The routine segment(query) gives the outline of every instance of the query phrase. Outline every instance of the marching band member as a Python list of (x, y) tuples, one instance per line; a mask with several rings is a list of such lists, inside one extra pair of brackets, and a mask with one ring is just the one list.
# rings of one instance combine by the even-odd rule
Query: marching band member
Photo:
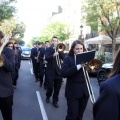
[(8, 42), (5, 46), (6, 47), (8, 47), (14, 50), (15, 56), (15, 68), (13, 72), (11, 72), (12, 77), (13, 81), (13, 85), (15, 89), (16, 88), (17, 82), (17, 80), (19, 76), (19, 64), (20, 66), (19, 59), (19, 54), (17, 49), (15, 49), (14, 44), (12, 42)]
[[(11, 76), (11, 72), (14, 71), (15, 64), (14, 57), (15, 57), (14, 55), (14, 51), (11, 49), (7, 47), (5, 47), (3, 46), (4, 36), (1, 30), (0, 32), (0, 51), (1, 49), (0, 54), (1, 52), (0, 57), (2, 57), (4, 60), (4, 65), (0, 67), (0, 109), (4, 120), (12, 120), (12, 113), (13, 97), (13, 90), (14, 92), (13, 86), (13, 82)], [(1, 62), (0, 64), (1, 66)]]
[(89, 95), (86, 83), (85, 78), (83, 71), (82, 66), (81, 64), (77, 65), (76, 64), (75, 56), (76, 54), (81, 53), (85, 51), (85, 48), (82, 42), (78, 40), (77, 40), (72, 43), (70, 50), (68, 54), (64, 59), (63, 64), (62, 62), (62, 67), (61, 72), (62, 70), (62, 76), (65, 78), (67, 78), (65, 93), (65, 96), (67, 100), (67, 115), (65, 120), (82, 120), (84, 111), (85, 111), (86, 106), (88, 101)]
[(57, 37), (53, 37), (52, 40), (52, 46), (47, 49), (45, 53), (45, 58), (48, 63), (47, 64), (46, 72), (47, 76), (47, 80), (48, 78), (47, 83), (48, 83), (47, 87), (46, 98), (46, 103), (49, 103), (51, 95), (53, 98), (53, 103), (54, 107), (58, 108), (59, 107), (58, 102), (59, 98), (58, 98), (61, 86), (62, 80), (61, 72), (60, 69), (57, 64), (56, 57), (58, 54), (59, 56), (59, 58), (62, 59), (64, 58), (64, 53), (62, 52), (55, 52), (56, 47), (58, 43), (58, 39)]
[(111, 72), (108, 77), (110, 77), (100, 85), (100, 95), (95, 103), (93, 107), (93, 114), (94, 120), (120, 120), (120, 48), (117, 52), (117, 54), (113, 64), (113, 68), (112, 68)]
[(45, 41), (45, 47), (41, 48), (40, 55), (39, 54), (40, 66), (40, 71), (39, 75), (40, 83), (40, 87), (42, 87), (43, 81), (43, 77), (45, 74), (44, 88), (47, 89), (47, 78), (46, 71), (47, 63), (45, 59), (45, 53), (46, 49), (48, 49), (50, 44), (49, 41)]
[(38, 50), (38, 42), (35, 43), (36, 46), (35, 47), (31, 49), (31, 53), (30, 57), (32, 61), (33, 68), (33, 72), (35, 76), (35, 80), (36, 78), (35, 82), (37, 82), (39, 78), (38, 77), (38, 64), (37, 60)]

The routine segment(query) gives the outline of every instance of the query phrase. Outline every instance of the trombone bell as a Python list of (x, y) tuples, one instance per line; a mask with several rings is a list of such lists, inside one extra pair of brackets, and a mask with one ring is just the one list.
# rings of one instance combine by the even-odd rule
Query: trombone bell
[(63, 51), (67, 48), (66, 47), (63, 43), (59, 43), (56, 48), (56, 51)]
[(92, 59), (94, 60), (89, 61), (86, 66), (87, 71), (89, 71), (91, 73), (96, 73), (102, 66), (102, 61), (97, 59)]
[(3, 67), (5, 63), (5, 61), (3, 57), (1, 55), (0, 58), (0, 67)]

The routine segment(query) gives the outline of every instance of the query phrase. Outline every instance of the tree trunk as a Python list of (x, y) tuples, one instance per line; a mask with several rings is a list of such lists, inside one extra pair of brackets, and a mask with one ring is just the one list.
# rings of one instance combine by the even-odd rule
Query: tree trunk
[(114, 61), (115, 57), (116, 50), (115, 46), (116, 48), (116, 39), (112, 39), (112, 61)]

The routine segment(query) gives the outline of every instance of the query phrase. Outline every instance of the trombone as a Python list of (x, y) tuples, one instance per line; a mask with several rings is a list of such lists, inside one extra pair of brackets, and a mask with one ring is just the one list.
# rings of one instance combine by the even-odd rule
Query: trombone
[(45, 59), (45, 53), (43, 59), (43, 63), (45, 66), (43, 67), (47, 67), (47, 61)]
[(90, 80), (87, 69), (89, 69), (90, 71), (90, 69), (94, 71), (95, 73), (95, 71), (98, 72), (96, 71), (102, 67), (102, 62), (101, 61), (97, 59), (92, 59), (94, 60), (89, 61), (86, 66), (84, 65), (82, 66), (84, 75), (85, 77), (86, 82), (88, 90), (90, 97), (90, 99), (93, 105), (95, 103), (95, 99), (92, 87), (90, 81)]
[[(66, 48), (66, 46), (62, 43), (60, 43), (56, 46), (55, 51), (56, 52), (60, 52), (65, 50)], [(56, 61), (59, 68), (61, 69), (61, 61), (59, 57), (59, 55), (56, 56)]]
[(7, 36), (5, 40), (5, 41), (0, 48), (0, 68), (4, 66), (5, 62), (5, 60), (1, 55), (2, 52), (5, 46), (8, 41), (10, 36), (11, 36), (11, 34)]

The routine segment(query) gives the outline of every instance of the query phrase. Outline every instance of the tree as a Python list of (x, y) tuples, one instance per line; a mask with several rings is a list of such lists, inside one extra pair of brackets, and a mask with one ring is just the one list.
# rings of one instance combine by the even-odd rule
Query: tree
[(24, 46), (25, 45), (25, 41), (21, 40), (19, 40), (19, 44), (20, 46)]
[(8, 20), (4, 20), (1, 24), (0, 26), (0, 30), (2, 30), (5, 35), (6, 36), (7, 36), (12, 33), (12, 32), (16, 27), (15, 19), (13, 18), (12, 18)]
[(43, 32), (41, 34), (40, 38), (38, 38), (45, 41), (48, 40), (50, 41), (53, 36), (57, 36), (58, 37), (60, 41), (65, 41), (63, 40), (69, 39), (70, 35), (72, 34), (69, 29), (69, 25), (59, 22), (54, 22), (50, 24), (43, 30)]
[(93, 29), (99, 29), (97, 28), (101, 29), (98, 31), (105, 31), (108, 36), (112, 39), (112, 54), (114, 59), (115, 53), (115, 49), (116, 41), (115, 37), (116, 38), (120, 30), (120, 1), (118, 0), (85, 0), (84, 2), (85, 4), (83, 6), (83, 12), (86, 13), (83, 18), (86, 22), (88, 25), (92, 26)]
[(25, 24), (22, 22), (18, 23), (16, 23), (16, 27), (15, 28), (12, 32), (12, 34), (11, 38), (16, 39), (21, 39), (25, 36), (24, 35), (26, 28)]
[(10, 4), (13, 2), (15, 2), (15, 0), (1, 0), (0, 3), (0, 22), (4, 21), (2, 20), (8, 19), (14, 16), (13, 14), (16, 12), (16, 8)]

